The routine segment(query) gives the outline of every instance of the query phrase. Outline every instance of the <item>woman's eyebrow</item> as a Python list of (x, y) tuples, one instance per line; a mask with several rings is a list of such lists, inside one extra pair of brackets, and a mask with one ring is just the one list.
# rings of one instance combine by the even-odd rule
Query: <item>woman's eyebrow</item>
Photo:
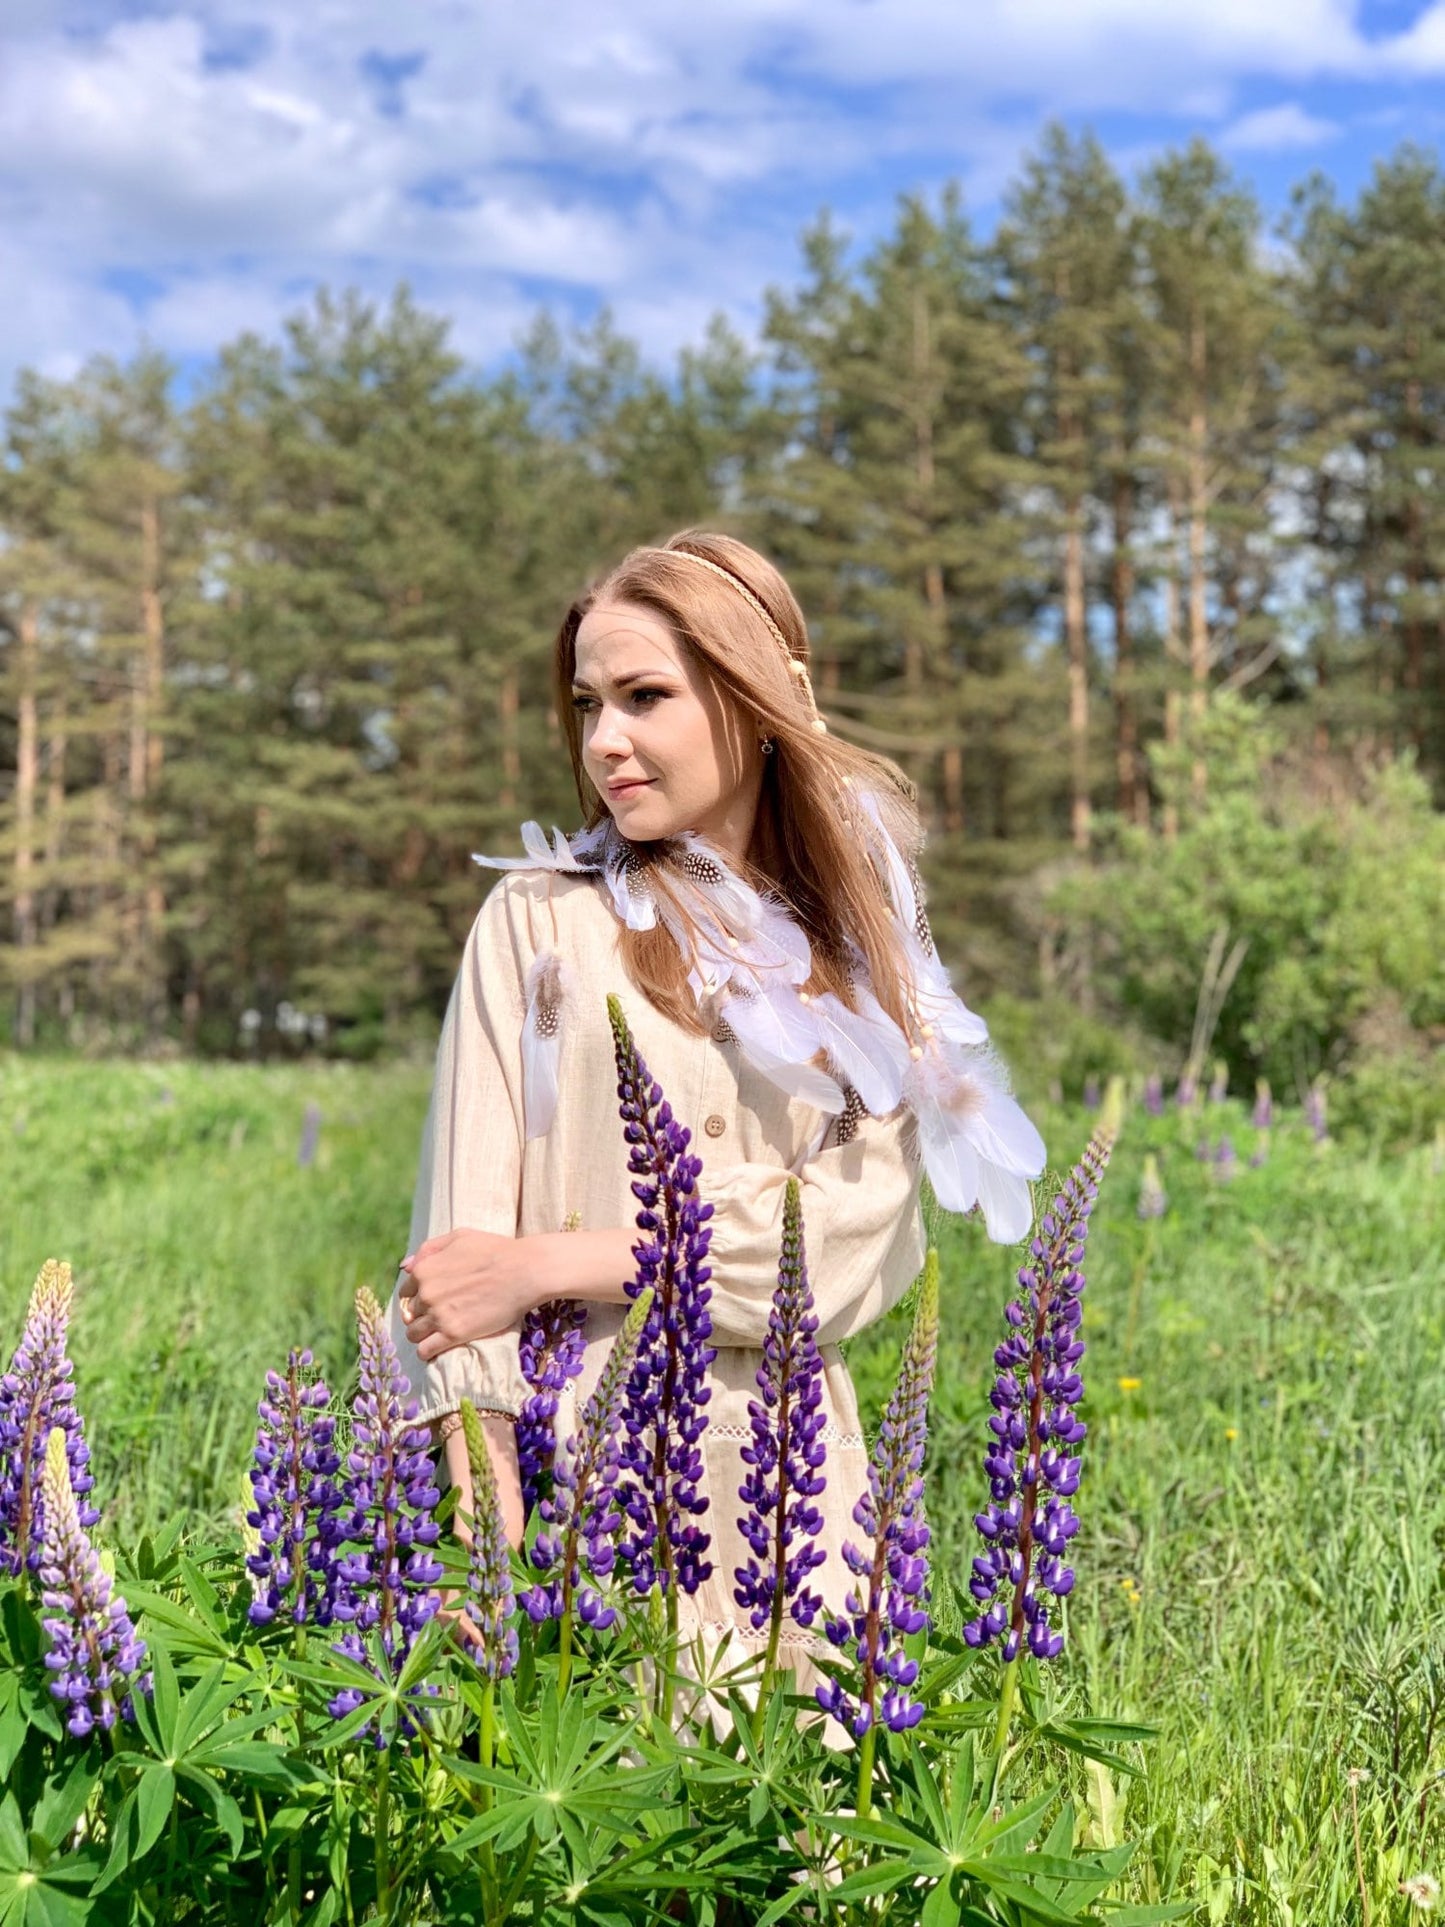
[[(638, 682), (655, 680), (668, 677), (669, 671), (664, 667), (640, 669), (628, 672), (614, 679), (614, 688), (625, 689)], [(593, 693), (591, 685), (584, 680), (574, 676), (572, 686), (575, 691)]]

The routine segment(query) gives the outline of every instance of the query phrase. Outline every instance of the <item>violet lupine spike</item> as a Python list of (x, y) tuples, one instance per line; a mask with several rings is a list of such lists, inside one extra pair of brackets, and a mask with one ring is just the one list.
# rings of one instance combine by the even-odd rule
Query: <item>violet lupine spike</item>
[(259, 1541), (246, 1560), (255, 1595), (247, 1614), (254, 1624), (266, 1624), (282, 1612), (293, 1625), (328, 1624), (332, 1615), (337, 1511), (342, 1500), (335, 1481), (341, 1462), (335, 1447), (335, 1420), (327, 1412), (331, 1396), (323, 1380), (312, 1374), (313, 1358), (309, 1350), (291, 1351), (285, 1373), (267, 1372), (266, 1390), (257, 1407), (259, 1421), (250, 1480), (253, 1504), (244, 1517)]
[(761, 1398), (749, 1402), (752, 1441), (740, 1453), (749, 1470), (738, 1493), (748, 1510), (737, 1526), (755, 1556), (735, 1571), (734, 1599), (748, 1611), (754, 1629), (779, 1628), (785, 1608), (800, 1628), (810, 1629), (824, 1602), (803, 1583), (825, 1561), (826, 1553), (816, 1542), (823, 1518), (814, 1501), (825, 1490), (821, 1356), (816, 1339), (818, 1321), (808, 1280), (798, 1180), (790, 1177), (785, 1190), (782, 1243), (778, 1279), (756, 1381)]
[(1001, 1639), (1004, 1661), (1013, 1661), (1024, 1644), (1038, 1660), (1056, 1658), (1065, 1641), (1051, 1625), (1049, 1599), (1066, 1597), (1075, 1582), (1064, 1556), (1080, 1524), (1069, 1503), (1080, 1482), (1079, 1448), (1087, 1433), (1074, 1411), (1085, 1390), (1077, 1368), (1086, 1348), (1081, 1337), (1084, 1251), (1099, 1182), (1112, 1150), (1112, 1134), (1102, 1129), (1092, 1137), (1081, 1159), (1040, 1222), (1027, 1263), (1018, 1273), (1019, 1295), (1004, 1310), (1011, 1334), (994, 1352), (997, 1378), (991, 1394), (990, 1443), (983, 1463), (990, 1482), (991, 1502), (974, 1520), (987, 1550), (974, 1560), (970, 1591), (985, 1611), (962, 1628), (966, 1643), (976, 1649)]
[(1215, 1065), (1208, 1093), (1209, 1102), (1213, 1105), (1223, 1104), (1228, 1095), (1228, 1067), (1222, 1060), (1218, 1060)]
[(712, 1540), (696, 1521), (706, 1510), (700, 1441), (707, 1424), (708, 1369), (712, 1361), (708, 1252), (712, 1206), (701, 1202), (696, 1188), (702, 1161), (687, 1150), (692, 1136), (677, 1120), (638, 1052), (618, 999), (609, 995), (608, 1006), (616, 1053), (619, 1103), (644, 1242), (633, 1248), (639, 1271), (626, 1288), (630, 1298), (653, 1293), (650, 1312), (627, 1384), (621, 1445), (622, 1475), (617, 1496), (631, 1528), (621, 1548), (637, 1592), (692, 1593), (712, 1574), (713, 1564), (704, 1557)]
[(68, 1708), (67, 1728), (74, 1737), (84, 1738), (97, 1727), (111, 1729), (117, 1718), (134, 1719), (133, 1692), (150, 1692), (150, 1679), (140, 1674), (147, 1647), (137, 1636), (123, 1597), (112, 1592), (111, 1581), (83, 1526), (69, 1465), (69, 1439), (63, 1426), (50, 1430), (44, 1449), (42, 1476), (43, 1520), (40, 1571), (43, 1602), (50, 1614), (42, 1623), (50, 1641), (44, 1664), (54, 1674), (49, 1691)]
[(830, 1643), (849, 1652), (860, 1672), (855, 1688), (833, 1679), (816, 1689), (817, 1703), (859, 1740), (878, 1721), (897, 1733), (917, 1725), (925, 1709), (909, 1695), (919, 1667), (903, 1650), (902, 1640), (927, 1628), (929, 1529), (924, 1519), (922, 1466), (927, 1442), (928, 1407), (936, 1363), (939, 1311), (939, 1269), (936, 1249), (930, 1249), (897, 1384), (885, 1411), (870, 1460), (868, 1488), (852, 1515), (873, 1542), (866, 1550), (845, 1542), (842, 1557), (859, 1583), (846, 1597), (844, 1616), (829, 1615), (824, 1627)]
[(494, 1681), (513, 1673), (519, 1650), (514, 1618), (514, 1594), (509, 1550), (494, 1473), (476, 1409), (468, 1399), (460, 1402), (460, 1413), (472, 1480), (473, 1510), (466, 1599), (462, 1610), (472, 1629), (471, 1654), (484, 1677)]
[(1252, 1127), (1258, 1131), (1267, 1131), (1273, 1126), (1273, 1103), (1270, 1085), (1265, 1079), (1258, 1079), (1256, 1085), (1256, 1094), (1251, 1119)]
[(1329, 1135), (1325, 1094), (1322, 1086), (1317, 1082), (1311, 1085), (1304, 1102), (1304, 1115), (1315, 1141), (1319, 1143), (1326, 1141)]
[(585, 1350), (586, 1306), (577, 1300), (555, 1300), (527, 1312), (519, 1343), (521, 1371), (531, 1391), (523, 1403), (515, 1429), (524, 1511), (529, 1515), (550, 1485), (556, 1448), (555, 1423), (561, 1392), (581, 1372)]
[(1144, 1087), (1143, 1104), (1147, 1114), (1154, 1117), (1163, 1116), (1165, 1108), (1162, 1080), (1155, 1074), (1151, 1074), (1147, 1079)]
[(598, 1632), (611, 1628), (618, 1616), (596, 1587), (615, 1569), (617, 1537), (624, 1525), (616, 1491), (621, 1465), (619, 1440), (624, 1394), (642, 1333), (654, 1309), (650, 1295), (633, 1302), (606, 1359), (599, 1380), (579, 1416), (577, 1431), (568, 1437), (556, 1457), (553, 1494), (538, 1502), (542, 1528), (536, 1536), (529, 1556), (542, 1581), (522, 1594), (519, 1603), (535, 1623), (558, 1619), (574, 1608), (582, 1622)]
[(42, 1475), (49, 1431), (57, 1426), (64, 1432), (79, 1525), (85, 1531), (97, 1523), (100, 1515), (84, 1497), (95, 1484), (89, 1468), (89, 1451), (75, 1401), (71, 1365), (66, 1349), (73, 1285), (70, 1265), (49, 1259), (34, 1281), (22, 1335), (0, 1384), (0, 1571), (13, 1576), (39, 1568), (43, 1535)]
[[(363, 1286), (355, 1295), (359, 1340), (359, 1388), (353, 1404), (353, 1445), (347, 1459), (336, 1522), (338, 1553), (334, 1567), (333, 1617), (349, 1627), (334, 1649), (363, 1665), (369, 1665), (367, 1635), (376, 1629), (394, 1673), (399, 1672), (412, 1643), (441, 1605), (436, 1586), (444, 1570), (430, 1552), (441, 1534), (432, 1512), (441, 1495), (434, 1482), (428, 1428), (413, 1423), (416, 1406), (376, 1298)], [(365, 1695), (348, 1687), (331, 1700), (329, 1710), (339, 1719), (357, 1708)]]

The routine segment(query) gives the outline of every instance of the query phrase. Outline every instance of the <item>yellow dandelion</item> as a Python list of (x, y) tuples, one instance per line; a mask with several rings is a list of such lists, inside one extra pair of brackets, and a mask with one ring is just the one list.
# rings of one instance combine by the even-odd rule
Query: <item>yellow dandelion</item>
[(1142, 1378), (1127, 1376), (1120, 1376), (1117, 1382), (1119, 1390), (1125, 1394), (1138, 1392), (1142, 1387)]
[(1226, 1428), (1224, 1435), (1227, 1442), (1234, 1442), (1238, 1436), (1238, 1432), (1237, 1428), (1231, 1426)]

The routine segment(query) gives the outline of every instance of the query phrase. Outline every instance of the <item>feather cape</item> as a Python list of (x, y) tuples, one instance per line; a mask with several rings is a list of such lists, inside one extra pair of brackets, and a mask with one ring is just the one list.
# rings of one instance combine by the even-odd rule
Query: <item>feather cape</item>
[[(745, 1060), (779, 1089), (831, 1116), (844, 1111), (849, 1089), (868, 1113), (882, 1118), (905, 1104), (916, 1119), (920, 1153), (940, 1205), (955, 1212), (980, 1207), (991, 1239), (1013, 1244), (1027, 1235), (1032, 1219), (1031, 1181), (1045, 1168), (1044, 1141), (1012, 1095), (983, 1020), (965, 1006), (929, 943), (913, 875), (888, 832), (876, 803), (865, 791), (861, 799), (911, 976), (907, 1003), (914, 1023), (906, 1034), (877, 1002), (860, 954), (853, 953), (852, 1010), (838, 995), (807, 992), (812, 963), (808, 938), (782, 903), (739, 878), (713, 846), (691, 833), (678, 838), (671, 880), (686, 900), (686, 919), (647, 886), (645, 866), (610, 821), (568, 838), (555, 829), (550, 842), (536, 822), (522, 826), (523, 858), (474, 857), (490, 870), (592, 874), (598, 877), (620, 922), (633, 930), (667, 927), (688, 966), (688, 981), (700, 1006), (725, 1019)], [(565, 993), (560, 959), (544, 951), (529, 969), (523, 1038), (527, 1136), (546, 1134), (557, 1102), (557, 1060)]]

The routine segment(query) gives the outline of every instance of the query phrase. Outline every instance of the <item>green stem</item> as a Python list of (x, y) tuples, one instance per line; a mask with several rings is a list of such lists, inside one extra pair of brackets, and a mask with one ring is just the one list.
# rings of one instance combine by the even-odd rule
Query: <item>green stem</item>
[(856, 1803), (856, 1811), (859, 1818), (866, 1819), (871, 1818), (872, 1804), (872, 1785), (876, 1744), (877, 1728), (875, 1723), (870, 1725), (864, 1735), (859, 1748), (858, 1779)]
[(1016, 1654), (1004, 1667), (1001, 1686), (999, 1711), (995, 1729), (992, 1788), (995, 1798), (998, 1790), (1017, 1692), (1019, 1658)]
[[(488, 1679), (483, 1686), (478, 1747), (480, 1765), (490, 1771), (495, 1763), (495, 1682)], [(489, 1839), (482, 1843), (480, 1859), (484, 1908), (488, 1907), (495, 1897), (497, 1889), (497, 1873), (493, 1841)], [(491, 1812), (493, 1803), (493, 1789), (484, 1783), (479, 1789), (478, 1808), (483, 1813)]]
[(382, 1923), (389, 1922), (391, 1914), (389, 1846), (390, 1796), (389, 1773), (390, 1758), (389, 1749), (382, 1752), (378, 1770), (375, 1815), (375, 1834), (374, 1838), (377, 1916)]
[(559, 1621), (559, 1653), (558, 1686), (559, 1698), (567, 1693), (570, 1681), (573, 1637), (573, 1614), (569, 1607), (561, 1615)]
[[(303, 1873), (301, 1840), (298, 1832), (293, 1838), (287, 1857), (287, 1887), (291, 1916), (295, 1921), (300, 1922), (303, 1907), (302, 1890)], [(296, 1717), (298, 1752), (304, 1755), (306, 1743), (305, 1693), (298, 1693)], [(305, 1662), (307, 1653), (307, 1638), (305, 1625), (297, 1625), (294, 1632), (293, 1649), (296, 1660)]]

